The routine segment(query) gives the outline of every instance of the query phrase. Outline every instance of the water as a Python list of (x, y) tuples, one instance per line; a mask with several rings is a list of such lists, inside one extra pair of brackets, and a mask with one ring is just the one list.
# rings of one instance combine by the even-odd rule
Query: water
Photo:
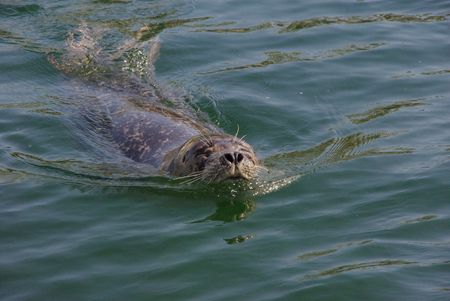
[[(0, 217), (0, 295), (2, 300), (446, 300), (450, 299), (450, 222), (449, 103), (450, 5), (447, 1), (277, 1), (133, 1), (20, 1), (0, 1)], [(147, 35), (159, 34), (163, 45), (156, 66), (158, 80), (175, 93), (190, 96), (192, 104), (207, 114), (210, 120), (231, 134), (238, 128), (270, 168), (282, 169), (284, 176), (301, 175), (300, 179), (279, 183), (252, 195), (238, 187), (185, 186), (162, 177), (145, 177), (145, 170), (119, 162), (111, 150), (83, 132), (77, 113), (98, 90), (58, 71), (48, 62), (46, 53), (64, 49), (64, 37), (83, 21), (109, 29), (111, 46), (148, 24)]]

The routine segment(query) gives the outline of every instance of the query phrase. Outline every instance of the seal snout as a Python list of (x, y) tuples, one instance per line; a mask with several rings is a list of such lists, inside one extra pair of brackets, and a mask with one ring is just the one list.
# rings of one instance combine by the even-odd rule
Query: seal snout
[(224, 153), (226, 154), (222, 155), (221, 161), (227, 164), (234, 164), (236, 165), (240, 163), (244, 158), (243, 154), (239, 152), (235, 152), (233, 153)]
[(245, 163), (245, 159), (244, 154), (237, 150), (233, 149), (227, 151), (221, 155), (219, 161), (222, 167), (220, 169), (222, 174), (221, 178), (226, 179), (246, 179), (248, 178), (243, 171)]

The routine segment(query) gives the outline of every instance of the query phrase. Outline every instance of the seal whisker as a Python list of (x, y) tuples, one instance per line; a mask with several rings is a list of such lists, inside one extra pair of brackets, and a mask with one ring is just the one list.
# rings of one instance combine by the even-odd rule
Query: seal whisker
[(260, 165), (259, 165), (255, 165), (255, 168), (259, 170), (269, 171), (267, 170), (269, 169), (264, 166)]
[(219, 175), (219, 173), (215, 173), (214, 177), (210, 179), (209, 183), (216, 182), (216, 180)]
[(211, 144), (207, 137), (205, 136), (200, 136), (199, 138), (201, 142), (202, 142), (206, 145), (211, 145)]
[(244, 140), (243, 139), (247, 136), (245, 135), (244, 135), (240, 138), (239, 139), (240, 142), (244, 142)]
[(202, 171), (197, 171), (199, 172), (195, 172), (184, 176), (176, 177), (175, 180), (185, 179), (194, 177), (202, 174)]
[(191, 184), (199, 181), (202, 180), (202, 175), (196, 175), (196, 176), (190, 179), (184, 180), (186, 181), (181, 182), (181, 184)]
[(237, 125), (237, 129), (235, 134), (234, 137), (235, 141), (236, 140), (239, 133), (239, 128), (240, 130), (239, 125), (238, 123)]
[(265, 167), (257, 165), (255, 165), (255, 169), (254, 174), (258, 175), (259, 174), (262, 172), (267, 172), (265, 173), (269, 172), (269, 169)]
[(209, 137), (206, 133), (202, 132), (201, 133), (199, 137), (200, 141), (201, 141), (205, 144), (209, 146), (212, 146), (213, 144), (213, 142), (210, 136)]

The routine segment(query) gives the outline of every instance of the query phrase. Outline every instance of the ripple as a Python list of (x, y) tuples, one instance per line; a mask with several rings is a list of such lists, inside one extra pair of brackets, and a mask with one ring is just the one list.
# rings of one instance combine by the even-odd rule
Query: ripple
[(318, 257), (326, 256), (334, 253), (340, 250), (351, 247), (356, 246), (365, 245), (372, 242), (374, 240), (362, 240), (364, 241), (350, 242), (339, 244), (337, 245), (332, 248), (323, 250), (319, 250), (305, 253), (298, 256), (298, 259), (303, 260), (309, 260), (314, 259)]
[(410, 224), (424, 222), (430, 221), (435, 219), (439, 217), (436, 215), (423, 215), (425, 216), (416, 217), (418, 218), (408, 220), (403, 223), (408, 224)]
[(393, 76), (392, 78), (395, 79), (400, 79), (417, 77), (422, 76), (439, 76), (446, 75), (450, 74), (450, 69), (437, 69), (439, 70), (422, 71), (424, 72), (415, 73), (412, 71), (408, 71), (403, 74)]
[[(252, 197), (269, 193), (277, 190), (297, 180), (300, 176), (284, 176), (275, 178), (271, 175), (251, 181), (228, 181), (223, 183), (209, 184), (203, 183), (187, 184), (180, 180), (162, 175), (159, 170), (147, 164), (142, 164), (123, 158), (117, 158), (114, 163), (108, 162), (101, 162), (81, 161), (72, 159), (56, 160), (50, 160), (22, 152), (11, 152), (10, 156), (34, 168), (30, 170), (5, 169), (8, 174), (17, 174), (40, 179), (55, 180), (61, 182), (74, 183), (97, 187), (122, 187), (126, 188), (139, 187), (160, 190), (169, 190), (173, 192), (198, 192), (220, 198), (233, 199), (248, 196)], [(209, 216), (201, 221), (212, 220), (233, 221), (246, 218), (255, 208), (254, 202), (249, 202), (238, 203), (232, 210), (228, 203), (224, 207), (225, 213), (219, 210), (213, 215)], [(230, 210), (234, 211), (232, 215)]]
[[(281, 23), (266, 22), (254, 26), (237, 28), (225, 28), (205, 29), (203, 28), (195, 30), (197, 32), (205, 32), (224, 33), (245, 33), (262, 30), (272, 28), (278, 26), (282, 26)], [(228, 22), (223, 25), (231, 25), (235, 23), (236, 22)], [(215, 26), (213, 25), (207, 25), (208, 27), (211, 26)]]
[(351, 114), (347, 116), (352, 123), (357, 124), (361, 124), (366, 123), (375, 119), (389, 114), (397, 111), (403, 108), (422, 106), (426, 104), (422, 101), (425, 99), (415, 99), (409, 100), (400, 101), (387, 105), (376, 107), (362, 113)]
[(48, 104), (46, 102), (36, 101), (33, 102), (11, 103), (0, 103), (0, 110), (17, 109), (38, 109)]
[(72, 159), (58, 160), (47, 160), (34, 155), (28, 154), (21, 152), (13, 152), (9, 154), (15, 158), (20, 160), (28, 164), (39, 167), (76, 176), (80, 176), (93, 179), (103, 179), (107, 180), (122, 179), (124, 180), (129, 179), (138, 179), (143, 177), (156, 176), (158, 172), (150, 166), (146, 165), (144, 170), (139, 170), (136, 168), (130, 171), (131, 167), (118, 164), (98, 163), (80, 161)]
[(369, 51), (385, 45), (385, 43), (371, 43), (367, 44), (352, 44), (341, 48), (333, 49), (321, 53), (310, 55), (303, 55), (303, 53), (299, 51), (288, 52), (272, 51), (264, 52), (265, 57), (267, 58), (259, 62), (221, 69), (203, 72), (199, 72), (200, 75), (205, 75), (222, 72), (256, 68), (261, 68), (269, 66), (295, 62), (310, 62), (327, 60), (336, 58), (363, 51)]
[(284, 27), (280, 32), (291, 32), (313, 27), (326, 25), (341, 24), (359, 24), (379, 22), (389, 22), (412, 23), (417, 23), (440, 22), (447, 20), (447, 16), (441, 15), (431, 15), (427, 14), (415, 15), (404, 15), (389, 13), (384, 14), (377, 14), (369, 16), (361, 16), (339, 17), (328, 17), (314, 18), (305, 20), (295, 21), (284, 25)]
[(409, 154), (414, 152), (414, 148), (398, 147), (372, 148), (365, 149), (364, 147), (374, 141), (384, 138), (392, 137), (396, 133), (384, 132), (378, 132), (374, 133), (355, 133), (347, 136), (334, 138), (325, 141), (309, 149), (301, 151), (295, 151), (282, 154), (277, 154), (263, 160), (264, 165), (273, 170), (278, 171), (285, 176), (290, 176), (307, 174), (330, 165), (339, 163), (364, 157), (386, 155), (394, 155)]
[(140, 28), (138, 31), (134, 32), (134, 35), (138, 41), (143, 42), (141, 41), (146, 41), (159, 34), (164, 31), (164, 30), (181, 26), (190, 23), (202, 21), (210, 19), (212, 17), (198, 17), (196, 18), (180, 19), (176, 19), (158, 22), (148, 24)]
[(22, 48), (28, 51), (38, 53), (46, 53), (54, 51), (56, 51), (56, 49), (51, 47), (47, 47), (39, 43), (33, 41), (27, 38), (25, 38), (18, 34), (12, 32), (8, 30), (5, 30), (0, 28), (0, 39), (5, 41), (8, 43), (20, 46)]
[(28, 175), (26, 173), (12, 169), (8, 168), (4, 168), (0, 166), (0, 185), (7, 185), (15, 183), (20, 182), (26, 179)]
[(307, 279), (312, 279), (324, 277), (331, 276), (352, 271), (359, 270), (374, 269), (389, 266), (401, 266), (406, 265), (417, 264), (418, 263), (413, 261), (399, 260), (380, 260), (382, 261), (365, 262), (346, 265), (343, 265), (314, 274), (304, 276)]
[(213, 29), (205, 28), (195, 30), (199, 32), (230, 33), (245, 33), (262, 30), (273, 28), (279, 28), (279, 33), (287, 33), (315, 27), (332, 25), (337, 24), (348, 24), (346, 25), (382, 22), (413, 23), (418, 23), (441, 22), (447, 20), (448, 15), (433, 15), (427, 14), (409, 15), (405, 15), (390, 13), (383, 14), (377, 14), (366, 16), (333, 17), (320, 17), (301, 20), (288, 22), (264, 22), (254, 26), (233, 28), (217, 28)]

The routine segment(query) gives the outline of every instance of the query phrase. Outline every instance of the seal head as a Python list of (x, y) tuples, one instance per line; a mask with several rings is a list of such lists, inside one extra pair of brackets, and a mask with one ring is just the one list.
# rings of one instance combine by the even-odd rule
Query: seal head
[(197, 136), (190, 139), (179, 148), (167, 154), (161, 168), (174, 176), (181, 177), (192, 178), (193, 182), (199, 180), (206, 182), (219, 182), (228, 179), (241, 179), (250, 180), (256, 175), (258, 168), (258, 161), (255, 153), (252, 147), (247, 143), (241, 139), (225, 134), (216, 134), (207, 136)]

